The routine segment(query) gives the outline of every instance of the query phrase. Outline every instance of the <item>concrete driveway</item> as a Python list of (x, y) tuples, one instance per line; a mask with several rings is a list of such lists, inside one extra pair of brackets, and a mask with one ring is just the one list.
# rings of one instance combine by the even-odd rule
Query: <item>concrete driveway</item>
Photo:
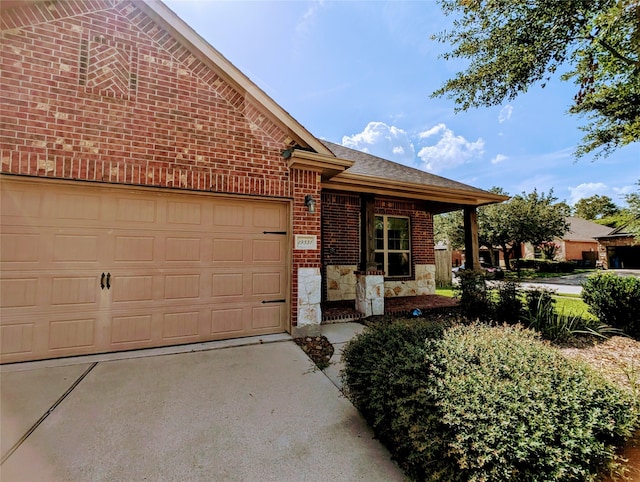
[(388, 452), (381, 446), (357, 411), (325, 374), (317, 370), (298, 346), (290, 340), (204, 351), (105, 361), (81, 359), (72, 365), (46, 366), (40, 363), (1, 367), (2, 457), (6, 459), (0, 469), (1, 481), (95, 481), (99, 480), (210, 481), (236, 480), (241, 481), (383, 481), (404, 480), (403, 474), (391, 460)]

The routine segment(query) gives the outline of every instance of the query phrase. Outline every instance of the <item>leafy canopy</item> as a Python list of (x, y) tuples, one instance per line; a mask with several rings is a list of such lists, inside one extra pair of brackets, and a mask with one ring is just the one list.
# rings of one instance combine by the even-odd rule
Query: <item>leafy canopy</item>
[[(524, 243), (531, 243), (536, 247), (557, 237), (562, 237), (567, 231), (569, 227), (566, 220), (567, 212), (564, 203), (557, 203), (557, 199), (551, 190), (548, 194), (535, 191), (514, 196), (508, 201), (502, 203), (485, 206), (478, 209), (478, 236), (480, 245), (490, 248), (497, 246), (502, 247), (505, 253), (511, 252), (518, 258), (520, 254), (517, 248)], [(464, 247), (464, 229), (461, 211), (436, 216), (434, 230), (437, 241), (448, 241), (451, 248), (455, 249)], [(500, 188), (491, 188), (492, 193), (507, 194)]]
[(575, 215), (580, 218), (588, 220), (593, 220), (614, 215), (618, 213), (619, 209), (609, 196), (595, 195), (581, 199), (575, 203)]
[(575, 82), (577, 90), (570, 113), (588, 117), (588, 123), (581, 128), (586, 133), (575, 155), (580, 156), (593, 151), (598, 156), (611, 154), (615, 149), (640, 140), (640, 1), (631, 0), (439, 0), (445, 15), (455, 15), (452, 29), (435, 35), (435, 40), (452, 45), (453, 50), (441, 56), (445, 59), (461, 58), (470, 61), (466, 71), (458, 73), (431, 96), (446, 96), (454, 100), (460, 111), (474, 107), (499, 105), (516, 97), (538, 82), (543, 87), (561, 67), (571, 68), (560, 78)]

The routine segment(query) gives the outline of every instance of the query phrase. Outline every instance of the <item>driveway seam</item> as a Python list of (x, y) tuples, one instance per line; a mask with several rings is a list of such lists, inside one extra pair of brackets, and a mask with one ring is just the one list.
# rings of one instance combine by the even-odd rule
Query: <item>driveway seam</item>
[(93, 362), (76, 380), (64, 393), (31, 427), (11, 448), (2, 458), (0, 461), (0, 465), (4, 464), (9, 458), (39, 426), (58, 406), (78, 385), (93, 369), (99, 362)]

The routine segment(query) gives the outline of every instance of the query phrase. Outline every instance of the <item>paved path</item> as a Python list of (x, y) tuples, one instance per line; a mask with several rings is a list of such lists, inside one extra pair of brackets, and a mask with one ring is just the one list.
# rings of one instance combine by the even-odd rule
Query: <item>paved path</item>
[[(20, 481), (92, 481), (96, 480), (211, 481), (402, 481), (404, 476), (354, 407), (294, 342), (290, 340), (205, 351), (86, 363), (48, 368), (22, 369), (3, 366), (0, 372), (3, 456), (20, 441), (19, 446), (0, 467), (0, 478), (3, 482)], [(30, 434), (30, 428), (51, 411)]]

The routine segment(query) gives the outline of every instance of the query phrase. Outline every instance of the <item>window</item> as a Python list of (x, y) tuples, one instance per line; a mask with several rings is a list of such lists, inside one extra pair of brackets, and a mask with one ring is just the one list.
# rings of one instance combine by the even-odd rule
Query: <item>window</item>
[(375, 238), (376, 246), (375, 259), (379, 269), (384, 271), (387, 277), (405, 277), (411, 275), (410, 225), (408, 217), (375, 216)]

